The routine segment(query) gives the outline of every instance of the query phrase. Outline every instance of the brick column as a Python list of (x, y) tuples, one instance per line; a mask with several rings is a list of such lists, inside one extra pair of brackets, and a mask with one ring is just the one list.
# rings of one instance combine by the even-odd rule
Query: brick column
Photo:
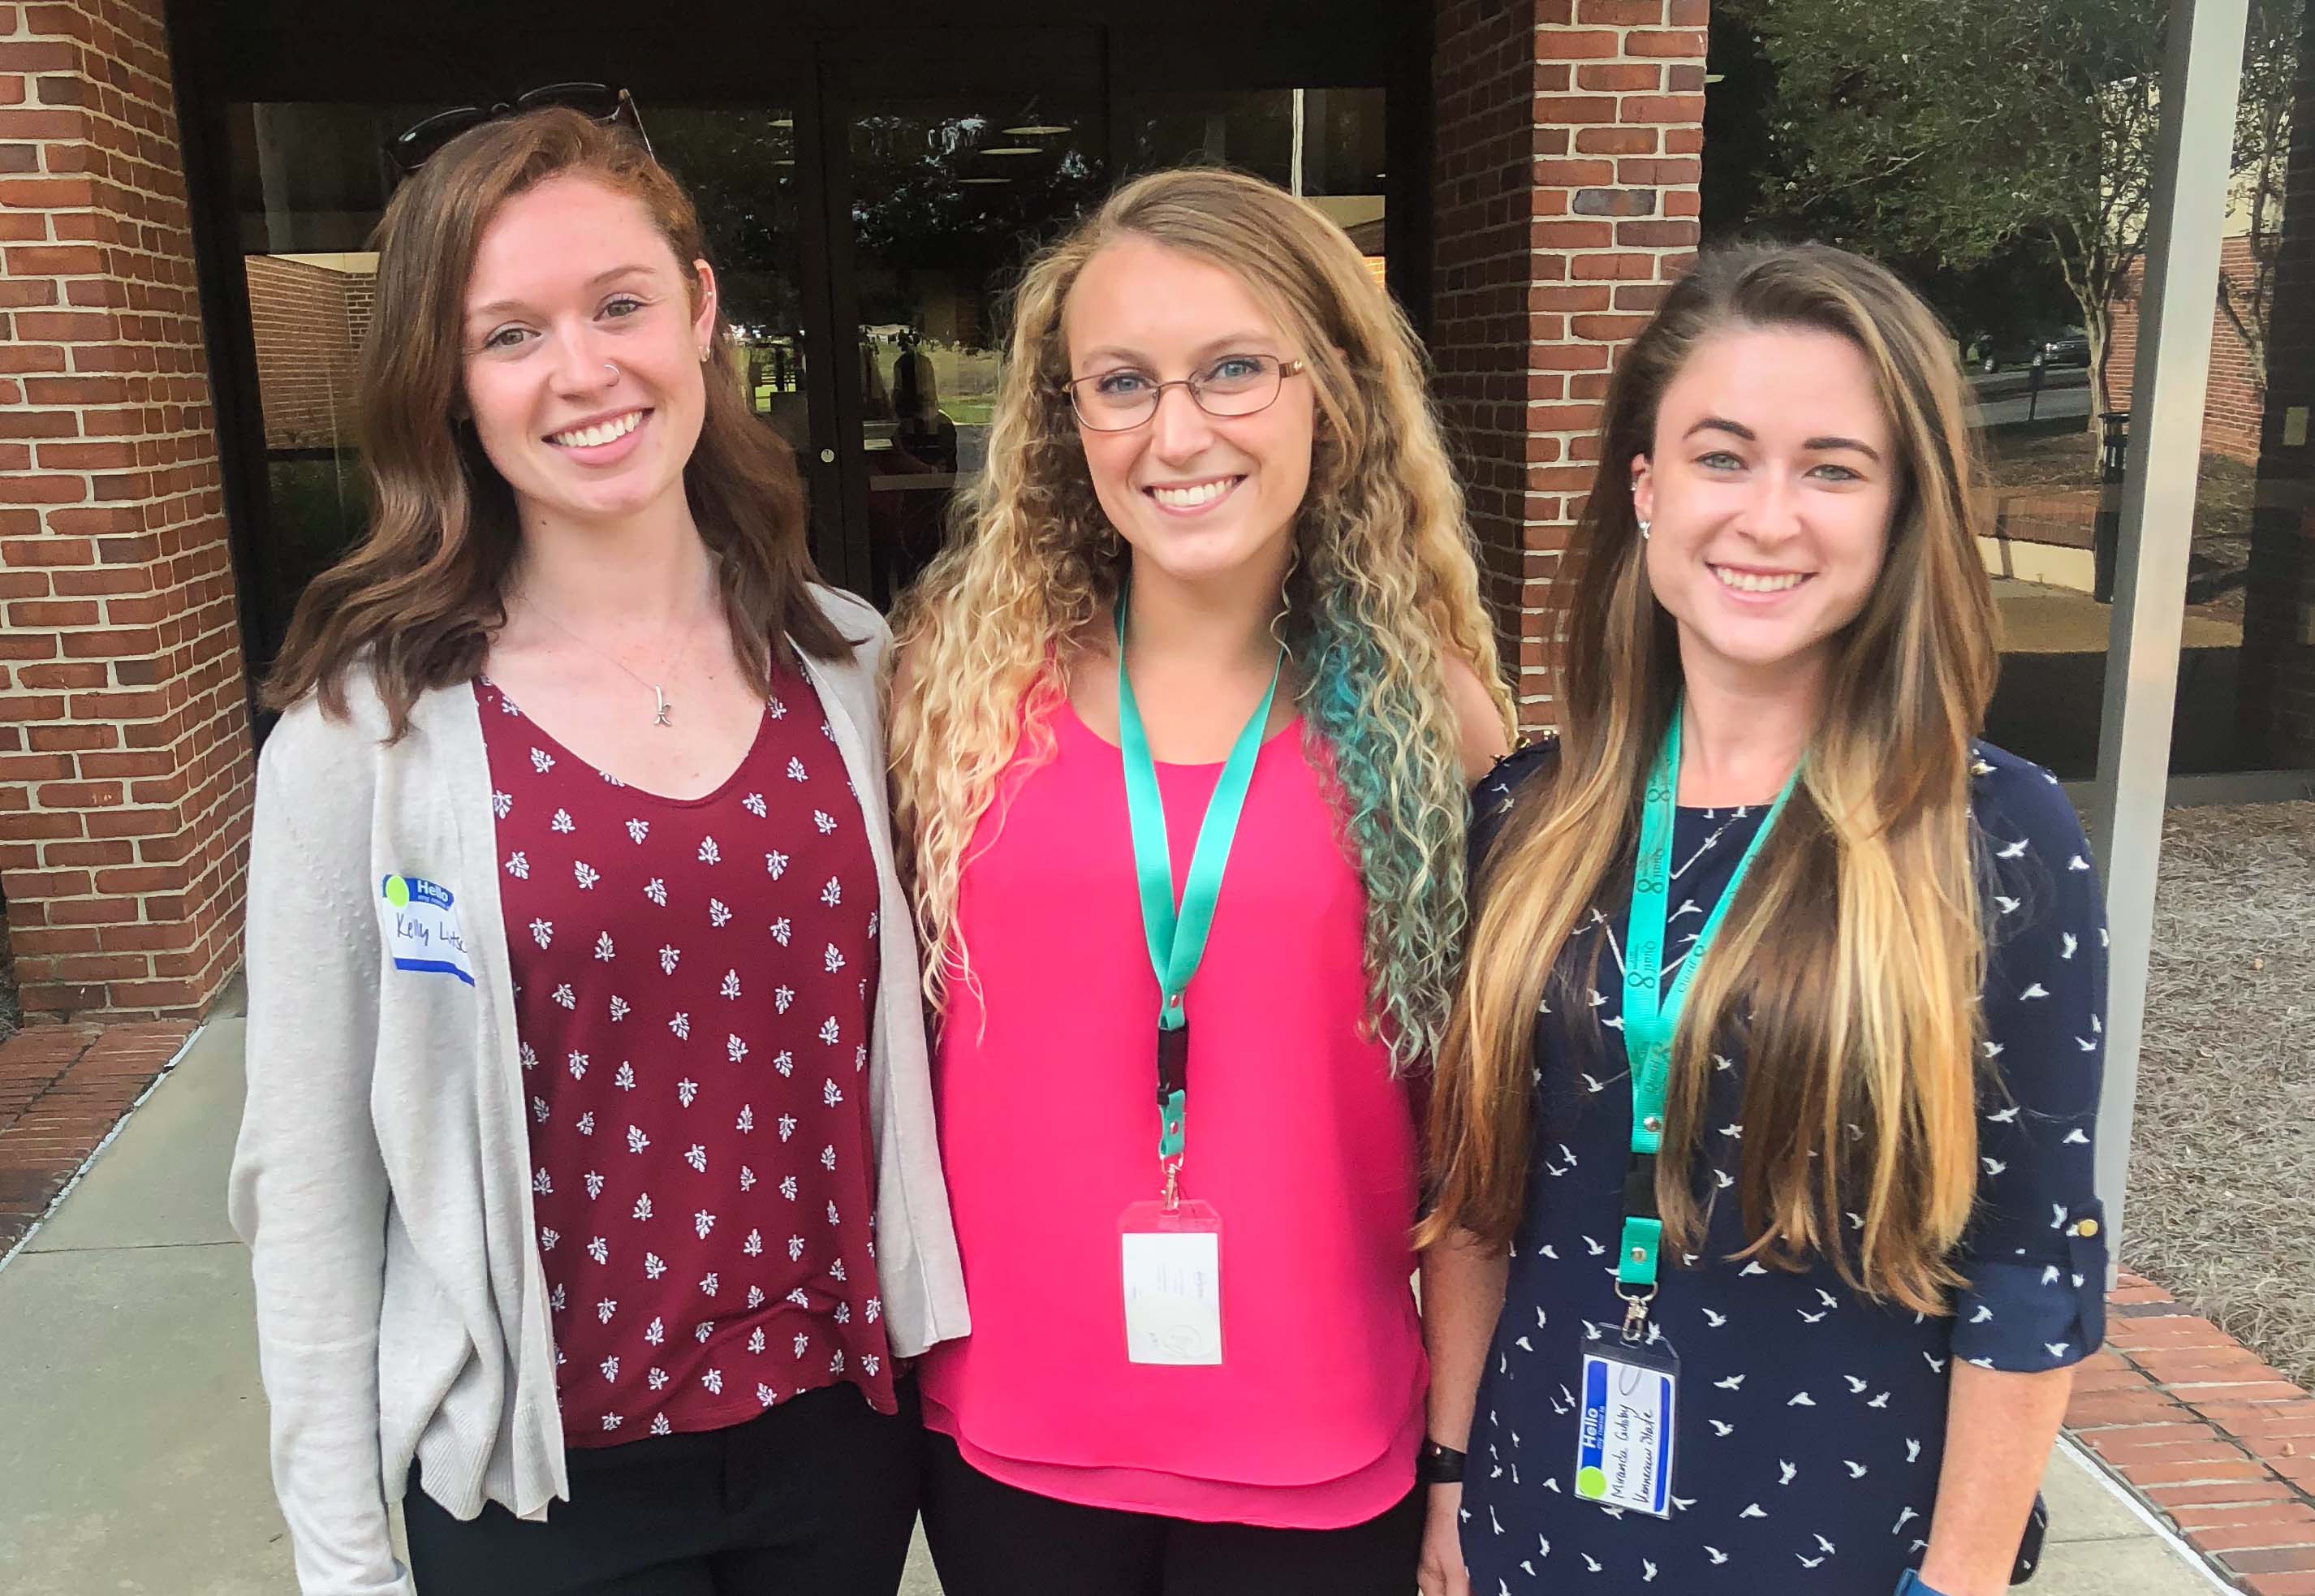
[(160, 0), (63, 0), (0, 6), (0, 875), (26, 1016), (149, 1017), (197, 1012), (236, 964), (253, 765), (184, 187)]
[(1432, 344), (1440, 402), (1465, 474), (1490, 598), (1516, 669), (1523, 724), (1531, 731), (1553, 723), (1559, 625), (1551, 605), (1561, 558), (1597, 460), (1600, 408), (1612, 360), (1694, 254), (1698, 226), (1708, 0), (1441, 0), (1435, 20), (1436, 141)]

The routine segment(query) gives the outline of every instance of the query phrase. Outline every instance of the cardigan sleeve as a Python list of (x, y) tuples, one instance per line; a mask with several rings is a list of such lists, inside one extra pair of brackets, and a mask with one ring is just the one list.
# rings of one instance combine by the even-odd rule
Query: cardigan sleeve
[(246, 1104), (231, 1172), (227, 1208), (235, 1230), (251, 1248), (261, 1370), (271, 1407), (272, 1474), (304, 1596), (412, 1596), (412, 1586), (392, 1550), (382, 1471), (377, 1353), (390, 1190), (369, 1104), (377, 1042), (379, 931), (368, 873), (370, 783), (353, 773), (368, 760), (343, 757), (367, 736), (355, 726), (326, 724), (310, 702), (284, 717), (260, 763), (248, 886)]

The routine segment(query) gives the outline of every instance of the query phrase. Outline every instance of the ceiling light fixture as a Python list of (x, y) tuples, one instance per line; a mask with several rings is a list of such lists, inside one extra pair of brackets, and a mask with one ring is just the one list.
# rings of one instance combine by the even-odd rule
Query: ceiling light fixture
[(1027, 146), (1002, 146), (984, 148), (976, 153), (985, 156), (1030, 156), (1038, 155), (1045, 153), (1042, 148)]
[(1001, 130), (1007, 135), (1016, 137), (1042, 137), (1064, 134), (1072, 131), (1071, 126), (1049, 123), (1031, 122), (1023, 125), (1005, 128)]

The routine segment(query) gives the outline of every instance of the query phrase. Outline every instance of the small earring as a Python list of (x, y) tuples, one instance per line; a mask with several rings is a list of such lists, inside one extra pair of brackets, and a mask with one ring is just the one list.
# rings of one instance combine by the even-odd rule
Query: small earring
[(711, 359), (711, 350), (707, 347), (702, 347), (699, 351), (699, 360), (704, 364)]
[(1649, 538), (1652, 523), (1649, 519), (1644, 517), (1637, 519), (1637, 528), (1640, 536), (1644, 542)]
[(607, 360), (604, 364), (605, 369), (610, 373), (611, 378), (615, 383), (619, 379), (620, 372), (616, 363)]

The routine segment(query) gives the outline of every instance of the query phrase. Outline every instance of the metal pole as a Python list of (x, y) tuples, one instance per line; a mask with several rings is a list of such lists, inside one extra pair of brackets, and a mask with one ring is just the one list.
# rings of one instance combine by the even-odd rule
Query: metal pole
[(1290, 172), (1290, 191), (1298, 198), (1304, 194), (1305, 109), (1304, 89), (1297, 88), (1291, 91), (1291, 123)]
[(2111, 1237), (2122, 1236), (2127, 1163), (2142, 1036), (2159, 860), (2221, 248), (2248, 0), (2174, 0), (2161, 98), (2141, 327), (2105, 687), (2092, 837), (2107, 881), (2110, 953), (2105, 1078), (2097, 1147), (2097, 1177)]

